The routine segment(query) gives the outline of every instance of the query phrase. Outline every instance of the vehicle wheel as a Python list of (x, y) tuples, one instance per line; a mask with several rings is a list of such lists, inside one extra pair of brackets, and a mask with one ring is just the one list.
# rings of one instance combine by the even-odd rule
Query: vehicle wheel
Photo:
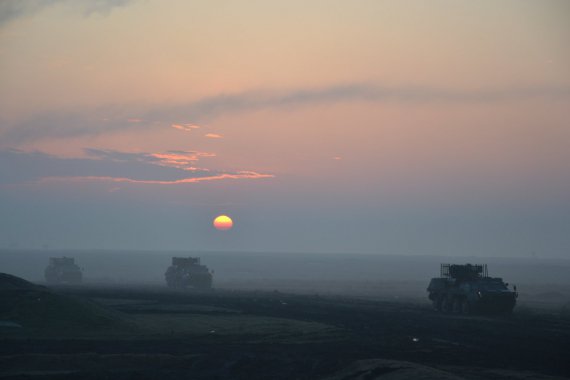
[(461, 313), (465, 315), (467, 315), (471, 314), (471, 308), (469, 303), (468, 300), (464, 299), (461, 304)]
[(452, 302), (452, 313), (457, 314), (461, 313), (462, 307), (462, 300), (459, 298), (454, 298)]

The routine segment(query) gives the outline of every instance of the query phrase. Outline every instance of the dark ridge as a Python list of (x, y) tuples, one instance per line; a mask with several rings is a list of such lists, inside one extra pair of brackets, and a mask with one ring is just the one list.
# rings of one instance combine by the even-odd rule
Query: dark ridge
[(42, 286), (36, 285), (18, 277), (0, 272), (0, 320), (4, 321), (6, 325), (13, 324), (19, 325), (26, 331), (36, 334), (44, 335), (57, 334), (89, 334), (95, 331), (108, 330), (122, 330), (130, 328), (130, 324), (124, 314), (104, 307), (90, 300), (60, 293)]
[(44, 287), (33, 284), (21, 278), (5, 273), (0, 273), (0, 291), (5, 290), (46, 290)]

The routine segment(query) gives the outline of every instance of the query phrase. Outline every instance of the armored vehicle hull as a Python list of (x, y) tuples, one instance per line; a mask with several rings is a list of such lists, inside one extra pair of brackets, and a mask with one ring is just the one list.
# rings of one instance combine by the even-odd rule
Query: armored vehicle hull
[(165, 274), (165, 279), (168, 287), (173, 288), (185, 288), (190, 287), (200, 289), (208, 289), (212, 287), (213, 277), (212, 275), (206, 266), (200, 264), (200, 259), (191, 257), (186, 258), (176, 257), (172, 257), (172, 265), (167, 270)]
[(51, 257), (49, 263), (44, 272), (46, 282), (50, 284), (78, 284), (82, 282), (82, 271), (75, 263), (74, 259), (66, 257), (59, 258)]
[(432, 302), (435, 310), (450, 313), (460, 313), (464, 314), (479, 313), (511, 313), (516, 305), (517, 294), (516, 290), (510, 290), (507, 284), (500, 278), (488, 277), (486, 265), (456, 265), (442, 264), (441, 277), (432, 279), (427, 289), (429, 298)]

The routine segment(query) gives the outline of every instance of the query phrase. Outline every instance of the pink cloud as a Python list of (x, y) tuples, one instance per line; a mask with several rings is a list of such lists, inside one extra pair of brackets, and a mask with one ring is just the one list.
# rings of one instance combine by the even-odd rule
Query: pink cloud
[(72, 183), (83, 181), (101, 181), (111, 184), (109, 192), (120, 191), (120, 183), (147, 184), (179, 184), (230, 179), (248, 179), (271, 178), (275, 175), (244, 170), (238, 171), (222, 171), (194, 166), (195, 162), (204, 157), (215, 157), (214, 153), (181, 150), (153, 153), (142, 152), (136, 153), (86, 148), (85, 152), (91, 158), (65, 158), (37, 152), (11, 151), (0, 152), (1, 159), (12, 163), (4, 166), (9, 167), (17, 167), (19, 162), (23, 162), (30, 166), (31, 170), (10, 177), (10, 172), (0, 177), (0, 185), (16, 183), (30, 183), (39, 184), (52, 181), (56, 181)]
[(214, 139), (218, 139), (223, 138), (223, 135), (214, 133), (209, 133), (205, 134), (205, 137)]
[(199, 129), (200, 127), (200, 126), (193, 124), (190, 123), (186, 124), (172, 124), (171, 127), (176, 129), (189, 132), (195, 129)]
[(179, 150), (153, 153), (141, 152), (124, 152), (109, 150), (88, 148), (84, 150), (90, 156), (101, 161), (124, 162), (140, 162), (158, 166), (171, 167), (185, 170), (194, 171), (199, 170), (193, 166), (198, 161), (203, 158), (215, 157), (216, 153), (195, 151), (185, 151)]
[(241, 171), (234, 173), (226, 173), (209, 176), (190, 178), (186, 178), (174, 180), (139, 180), (123, 177), (97, 176), (67, 177), (44, 177), (37, 182), (65, 181), (70, 182), (80, 182), (95, 181), (117, 183), (147, 184), (166, 185), (173, 185), (194, 183), (230, 179), (253, 179), (274, 178), (275, 176), (271, 174), (264, 174), (251, 171)]
[(202, 152), (169, 152), (165, 153), (151, 153), (147, 155), (158, 160), (155, 164), (162, 166), (166, 166), (178, 168), (191, 171), (195, 171), (199, 169), (192, 166), (195, 162), (202, 158), (216, 157), (216, 153)]

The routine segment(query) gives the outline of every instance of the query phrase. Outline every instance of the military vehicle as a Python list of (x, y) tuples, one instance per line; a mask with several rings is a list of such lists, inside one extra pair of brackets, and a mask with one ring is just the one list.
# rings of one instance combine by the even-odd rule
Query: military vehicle
[(447, 313), (460, 313), (464, 314), (477, 313), (511, 313), (515, 305), (518, 294), (515, 285), (511, 291), (506, 283), (500, 278), (488, 277), (487, 264), (467, 264), (463, 265), (451, 264), (441, 264), (440, 277), (432, 279), (427, 289), (435, 310)]
[(181, 288), (192, 287), (202, 289), (207, 289), (212, 287), (212, 275), (207, 266), (200, 264), (200, 258), (196, 257), (172, 257), (172, 265), (166, 270), (165, 277), (167, 286), (171, 288)]
[(46, 268), (44, 273), (46, 282), (52, 284), (78, 284), (82, 282), (82, 271), (75, 263), (74, 258), (64, 257), (53, 257), (49, 259), (49, 264)]

